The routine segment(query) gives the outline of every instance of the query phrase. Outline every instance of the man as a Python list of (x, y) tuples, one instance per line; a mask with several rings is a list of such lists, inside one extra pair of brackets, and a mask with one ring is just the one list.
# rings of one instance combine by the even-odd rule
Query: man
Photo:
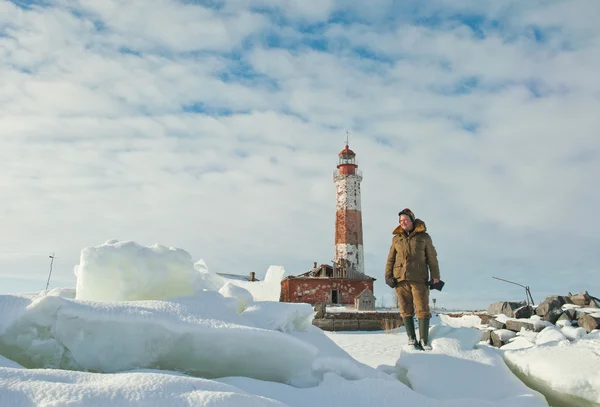
[[(432, 350), (428, 340), (429, 322), (431, 316), (429, 306), (429, 282), (440, 283), (440, 276), (436, 250), (429, 235), (426, 231), (426, 225), (422, 220), (416, 219), (414, 214), (410, 209), (406, 208), (399, 212), (399, 226), (393, 231), (394, 235), (387, 260), (385, 272), (386, 282), (396, 289), (399, 301), (401, 315), (403, 319), (410, 345), (417, 349)], [(419, 343), (416, 339), (414, 320), (415, 310), (419, 323)]]

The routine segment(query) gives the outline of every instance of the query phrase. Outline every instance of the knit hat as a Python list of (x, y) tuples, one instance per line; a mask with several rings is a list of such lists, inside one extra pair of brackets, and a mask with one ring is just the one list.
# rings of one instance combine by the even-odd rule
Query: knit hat
[(414, 223), (415, 219), (415, 216), (413, 212), (408, 208), (405, 208), (399, 212), (397, 216), (406, 215), (412, 220), (410, 221)]

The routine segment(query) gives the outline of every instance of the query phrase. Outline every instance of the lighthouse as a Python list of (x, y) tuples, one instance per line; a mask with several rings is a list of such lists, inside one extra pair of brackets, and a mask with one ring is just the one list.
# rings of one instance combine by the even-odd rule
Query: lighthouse
[[(333, 264), (313, 262), (312, 268), (298, 275), (289, 275), (281, 281), (280, 302), (304, 302), (309, 303), (354, 305), (357, 310), (375, 310), (375, 298), (373, 294), (373, 286), (376, 279), (365, 274), (360, 184), (363, 178), (356, 162), (356, 154), (348, 147), (348, 140), (343, 150), (339, 153), (338, 162), (333, 176), (336, 189), (335, 251)], [(343, 325), (338, 330), (351, 325), (358, 329), (366, 329), (364, 320), (361, 319), (360, 326), (351, 324)], [(325, 330), (337, 330), (333, 325), (326, 327), (325, 325), (315, 324)], [(380, 322), (376, 322), (374, 326), (380, 328)], [(335, 320), (327, 319), (327, 323), (333, 323)]]
[(364, 273), (364, 260), (360, 185), (362, 178), (362, 174), (356, 163), (356, 156), (346, 143), (345, 148), (339, 153), (337, 167), (334, 173), (334, 180), (336, 188), (336, 212), (335, 235), (335, 247), (334, 260), (336, 265), (341, 267), (346, 278), (360, 278)]

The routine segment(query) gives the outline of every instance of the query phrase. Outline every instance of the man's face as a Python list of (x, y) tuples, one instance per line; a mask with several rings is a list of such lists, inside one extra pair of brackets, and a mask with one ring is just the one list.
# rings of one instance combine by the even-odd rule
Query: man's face
[(400, 223), (401, 228), (406, 231), (412, 230), (413, 226), (413, 222), (411, 221), (410, 217), (404, 214), (402, 214), (399, 219)]

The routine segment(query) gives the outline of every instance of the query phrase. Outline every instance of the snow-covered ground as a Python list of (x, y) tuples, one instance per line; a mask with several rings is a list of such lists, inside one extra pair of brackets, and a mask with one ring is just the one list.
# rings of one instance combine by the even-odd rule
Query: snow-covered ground
[(479, 343), (481, 332), (473, 327), (481, 325), (479, 318), (433, 318), (431, 332), (433, 351), (420, 352), (407, 349), (404, 330), (364, 333), (325, 333), (312, 325), (313, 310), (310, 305), (276, 303), (282, 268), (272, 267), (261, 284), (229, 280), (212, 274), (201, 260), (194, 265), (185, 251), (157, 246), (146, 248), (131, 242), (110, 241), (100, 247), (85, 249), (77, 269), (77, 290), (65, 289), (46, 292), (0, 296), (0, 406), (308, 406), (476, 406), (529, 407), (549, 405), (542, 395), (524, 385), (504, 363), (561, 391), (600, 404), (600, 338), (598, 332), (566, 338), (560, 331), (519, 335), (512, 349), (501, 350)]

